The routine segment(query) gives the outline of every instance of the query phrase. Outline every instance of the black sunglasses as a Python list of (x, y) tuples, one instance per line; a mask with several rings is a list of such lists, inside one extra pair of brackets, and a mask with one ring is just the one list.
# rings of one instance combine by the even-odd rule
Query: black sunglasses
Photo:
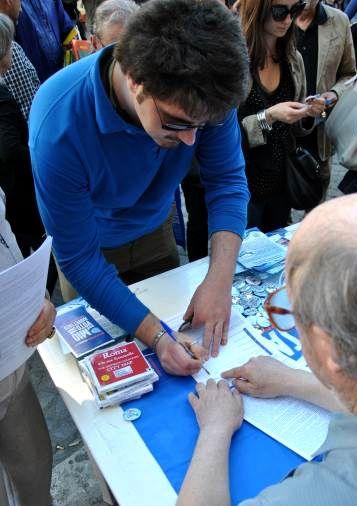
[(225, 121), (214, 123), (203, 123), (199, 124), (185, 123), (179, 123), (163, 122), (161, 114), (154, 97), (152, 97), (158, 115), (161, 123), (161, 129), (169, 131), (180, 131), (178, 132), (196, 129), (201, 130), (207, 125), (218, 127), (223, 125)]
[(307, 3), (300, 1), (296, 3), (289, 9), (289, 7), (285, 5), (278, 4), (271, 7), (271, 12), (273, 20), (277, 22), (284, 21), (290, 13), (290, 15), (292, 20), (299, 16), (303, 11)]

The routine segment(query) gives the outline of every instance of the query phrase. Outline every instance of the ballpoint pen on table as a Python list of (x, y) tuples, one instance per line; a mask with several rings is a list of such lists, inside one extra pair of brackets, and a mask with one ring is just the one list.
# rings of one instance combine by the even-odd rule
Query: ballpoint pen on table
[[(161, 319), (160, 322), (163, 328), (170, 337), (182, 347), (191, 358), (196, 359), (197, 359), (196, 355), (190, 350), (188, 346), (181, 342), (177, 340), (173, 330), (164, 322)], [(209, 371), (201, 364), (201, 368), (209, 375), (210, 375)]]

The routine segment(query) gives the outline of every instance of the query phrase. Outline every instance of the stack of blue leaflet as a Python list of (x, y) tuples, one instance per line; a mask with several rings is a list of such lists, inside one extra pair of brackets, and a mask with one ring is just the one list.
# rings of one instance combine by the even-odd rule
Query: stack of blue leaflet
[(262, 232), (256, 229), (253, 229), (248, 231), (243, 241), (237, 263), (245, 270), (254, 270), (258, 272), (265, 272), (270, 274), (274, 274), (283, 270), (286, 253), (286, 248), (275, 242)]

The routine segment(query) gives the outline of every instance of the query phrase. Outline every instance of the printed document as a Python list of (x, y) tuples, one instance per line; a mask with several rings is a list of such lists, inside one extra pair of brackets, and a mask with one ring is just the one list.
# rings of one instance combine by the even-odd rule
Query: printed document
[(52, 238), (48, 237), (39, 249), (29, 257), (0, 273), (0, 380), (9, 375), (26, 361), (36, 349), (25, 346), (25, 340), (28, 330), (36, 320), (42, 308), (45, 295), (47, 275), (52, 242)]
[[(327, 411), (312, 404), (291, 398), (258, 399), (244, 395), (244, 418), (250, 423), (306, 459), (311, 460), (314, 454), (326, 439), (331, 414)], [(205, 364), (208, 374), (203, 369), (193, 377), (198, 382), (206, 382), (210, 377), (216, 381), (221, 380), (221, 372), (246, 363), (250, 358), (261, 355), (269, 355), (291, 366), (289, 359), (277, 349), (275, 353), (271, 345), (258, 330), (251, 326), (245, 318), (233, 306), (230, 324), (228, 345), (221, 347), (219, 355), (215, 358), (211, 357)], [(176, 330), (182, 322), (182, 316), (167, 321), (171, 328)], [(187, 334), (196, 339), (201, 339), (203, 329), (187, 330)], [(293, 366), (306, 370), (305, 360), (298, 361)]]

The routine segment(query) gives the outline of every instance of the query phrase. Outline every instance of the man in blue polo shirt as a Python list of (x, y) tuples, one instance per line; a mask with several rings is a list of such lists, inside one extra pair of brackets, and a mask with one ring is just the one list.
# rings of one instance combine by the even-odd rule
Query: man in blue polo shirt
[[(201, 368), (201, 360), (210, 352), (217, 355), (219, 345), (226, 342), (231, 303), (231, 287), (237, 254), (246, 223), (247, 189), (235, 107), (246, 95), (248, 71), (247, 51), (237, 18), (216, 0), (152, 0), (143, 6), (130, 20), (118, 44), (86, 58), (56, 74), (42, 86), (34, 101), (30, 119), (30, 146), (39, 207), (46, 229), (53, 237), (56, 258), (65, 276), (79, 293), (96, 309), (155, 349), (164, 368), (173, 374), (192, 374)], [(147, 276), (177, 265), (177, 257), (168, 225), (174, 192), (190, 166), (194, 153), (199, 161), (206, 194), (212, 250), (209, 271), (193, 296), (184, 318), (192, 319), (193, 326), (204, 325), (204, 350), (194, 344), (192, 349), (199, 359), (193, 359), (165, 333), (158, 318), (145, 307), (125, 285), (136, 280), (137, 275)], [(156, 271), (139, 270), (146, 256)]]

